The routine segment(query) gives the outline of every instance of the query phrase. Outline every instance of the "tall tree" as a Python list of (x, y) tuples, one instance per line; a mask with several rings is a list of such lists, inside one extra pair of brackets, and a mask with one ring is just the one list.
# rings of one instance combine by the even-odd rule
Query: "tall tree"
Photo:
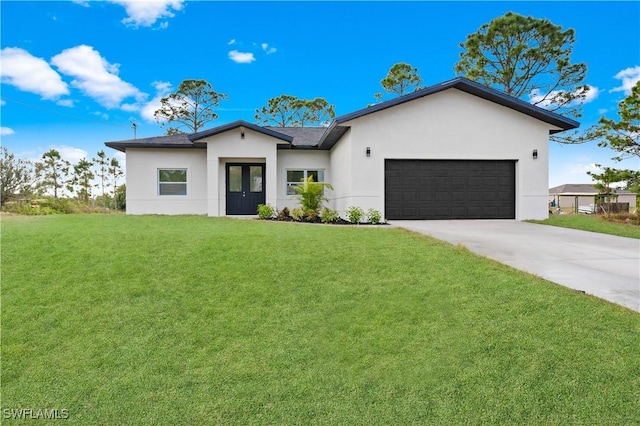
[(123, 171), (118, 161), (114, 156), (111, 160), (108, 170), (109, 175), (111, 179), (113, 186), (114, 194), (113, 196), (114, 210), (118, 210), (118, 182), (119, 178), (123, 176)]
[(126, 186), (127, 185), (123, 184), (116, 188), (116, 196), (115, 194), (116, 208), (119, 210), (125, 211), (126, 209)]
[(616, 189), (618, 189), (612, 185), (622, 181), (621, 175), (615, 169), (607, 167), (602, 167), (599, 163), (595, 166), (602, 171), (598, 173), (590, 171), (586, 173), (589, 174), (594, 182), (594, 186), (605, 200), (608, 202), (615, 198)]
[(103, 150), (100, 150), (97, 154), (92, 160), (97, 167), (97, 176), (100, 180), (101, 194), (103, 203), (103, 207), (107, 207), (106, 205), (105, 192), (105, 188), (108, 176), (109, 158)]
[(292, 126), (295, 112), (300, 106), (301, 100), (294, 96), (284, 94), (273, 98), (269, 99), (266, 106), (264, 106), (260, 109), (256, 109), (254, 117), (257, 123), (263, 125), (271, 125), (279, 127), (285, 127)]
[(613, 159), (619, 161), (629, 158), (636, 157), (640, 158), (640, 81), (638, 81), (632, 89), (630, 95), (618, 104), (620, 120), (616, 121), (603, 117), (599, 120), (600, 128), (603, 134), (603, 139), (599, 142), (599, 146), (610, 148), (618, 153)]
[(207, 123), (218, 118), (213, 108), (218, 107), (221, 100), (229, 99), (226, 94), (216, 92), (213, 88), (210, 83), (205, 80), (184, 80), (179, 86), (176, 92), (162, 98), (160, 102), (161, 106), (154, 114), (156, 121), (163, 126), (174, 123), (179, 127), (167, 127), (167, 134), (173, 134), (186, 133), (179, 128), (183, 126), (191, 132), (197, 132)]
[(317, 97), (313, 99), (303, 101), (302, 107), (297, 111), (296, 115), (297, 119), (293, 124), (301, 127), (310, 126), (328, 126), (335, 117), (335, 106), (329, 104), (325, 98)]
[(91, 197), (92, 178), (94, 178), (94, 174), (91, 169), (93, 164), (83, 157), (78, 163), (73, 166), (73, 176), (70, 183), (77, 194), (78, 200), (88, 203)]
[[(406, 63), (401, 62), (393, 65), (385, 78), (381, 80), (381, 84), (385, 92), (399, 96), (421, 89), (422, 80), (418, 73), (418, 69)], [(381, 92), (374, 95), (377, 100), (381, 100), (385, 94)]]
[(488, 86), (497, 88), (512, 96), (519, 98), (527, 97), (531, 103), (570, 117), (581, 117), (581, 104), (591, 88), (583, 83), (586, 75), (587, 67), (584, 63), (571, 64), (571, 56), (575, 39), (574, 29), (565, 30), (545, 19), (538, 19), (509, 12), (480, 27), (477, 32), (469, 35), (460, 45), (463, 49), (459, 61), (454, 68), (456, 73)]
[(318, 97), (310, 100), (300, 99), (294, 96), (288, 95), (282, 95), (268, 100), (267, 105), (261, 108), (256, 110), (254, 118), (259, 125), (270, 125), (278, 127), (295, 127), (318, 126), (327, 126), (335, 117), (335, 106), (329, 104), (326, 99)]
[(67, 178), (69, 174), (70, 163), (61, 157), (60, 153), (55, 148), (43, 153), (41, 162), (36, 163), (36, 175), (39, 179), (39, 183), (45, 191), (51, 190), (55, 199), (58, 199), (59, 191), (65, 187), (67, 183)]
[(21, 159), (16, 159), (13, 153), (9, 152), (6, 146), (2, 146), (1, 151), (2, 155), (0, 159), (0, 204), (4, 205), (5, 202), (10, 200), (18, 195), (29, 193), (34, 180), (33, 173), (32, 164), (28, 161)]

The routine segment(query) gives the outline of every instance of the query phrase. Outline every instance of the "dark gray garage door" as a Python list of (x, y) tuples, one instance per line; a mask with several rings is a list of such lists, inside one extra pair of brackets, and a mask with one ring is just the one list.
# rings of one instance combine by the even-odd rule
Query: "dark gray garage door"
[(385, 160), (385, 215), (387, 219), (515, 219), (515, 161), (471, 160)]

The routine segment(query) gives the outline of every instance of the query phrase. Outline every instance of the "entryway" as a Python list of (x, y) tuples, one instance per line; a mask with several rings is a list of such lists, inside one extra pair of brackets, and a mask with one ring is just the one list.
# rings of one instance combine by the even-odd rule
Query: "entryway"
[(226, 168), (226, 215), (255, 215), (259, 204), (265, 204), (265, 163), (227, 163)]

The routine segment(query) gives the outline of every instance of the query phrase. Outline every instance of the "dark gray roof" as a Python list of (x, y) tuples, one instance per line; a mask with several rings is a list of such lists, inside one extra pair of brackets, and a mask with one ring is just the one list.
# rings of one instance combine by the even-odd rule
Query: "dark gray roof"
[(577, 121), (567, 118), (506, 94), (495, 89), (485, 86), (462, 77), (459, 77), (440, 84), (428, 87), (406, 95), (369, 107), (336, 118), (335, 122), (339, 124), (398, 105), (415, 99), (443, 91), (452, 88), (454, 88), (515, 110), (553, 125), (561, 128), (563, 130), (552, 131), (549, 133), (555, 133), (576, 128), (580, 125)]
[(279, 139), (287, 143), (287, 147), (289, 147), (294, 138), (286, 134), (277, 132), (268, 128), (258, 126), (243, 120), (238, 120), (233, 122), (200, 132), (189, 134), (182, 134), (152, 137), (146, 138), (117, 141), (104, 143), (107, 146), (125, 152), (125, 148), (206, 148), (205, 144), (196, 142), (207, 137), (240, 127), (244, 127)]
[(189, 135), (189, 139), (194, 142), (198, 140), (234, 129), (240, 127), (244, 127), (260, 133), (268, 135), (284, 141), (290, 143), (293, 141), (293, 137), (286, 134), (275, 131), (267, 127), (262, 127), (252, 123), (242, 120), (238, 120), (228, 124), (219, 126), (214, 128), (195, 133)]
[[(552, 195), (560, 194), (573, 195), (577, 195), (581, 194), (586, 195), (594, 195), (599, 193), (599, 190), (592, 184), (566, 184), (558, 186), (549, 189), (549, 194)], [(627, 190), (616, 190), (615, 192), (618, 194), (632, 194), (632, 192)]]
[(178, 134), (176, 135), (172, 135), (135, 139), (125, 140), (110, 142), (106, 142), (105, 145), (111, 148), (124, 152), (126, 148), (199, 148), (189, 138), (187, 134)]
[(296, 147), (305, 148), (316, 147), (327, 129), (327, 127), (267, 127), (265, 128), (275, 132), (287, 135), (293, 138), (292, 146)]

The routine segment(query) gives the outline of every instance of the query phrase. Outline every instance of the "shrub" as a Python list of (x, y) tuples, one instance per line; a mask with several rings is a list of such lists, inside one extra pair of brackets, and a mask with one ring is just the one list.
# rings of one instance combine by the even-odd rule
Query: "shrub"
[(54, 199), (52, 196), (47, 198), (29, 200), (24, 200), (16, 202), (8, 202), (3, 206), (2, 210), (8, 212), (25, 215), (40, 215), (63, 214), (74, 213), (78, 212), (77, 201), (69, 199)]
[(380, 223), (382, 217), (381, 213), (377, 210), (370, 208), (367, 212), (367, 221), (373, 224), (377, 224)]
[(352, 206), (348, 208), (346, 212), (349, 222), (357, 224), (361, 222), (361, 221), (364, 216), (364, 212), (362, 208), (354, 206)]
[(304, 220), (310, 222), (315, 222), (318, 220), (319, 216), (319, 214), (317, 210), (308, 210), (304, 212)]
[(288, 208), (289, 207), (284, 207), (284, 208), (277, 212), (276, 217), (277, 220), (282, 221), (287, 220), (290, 216), (290, 212)]
[(5, 212), (23, 215), (46, 215), (58, 213), (56, 211), (47, 206), (41, 207), (39, 203), (35, 202), (20, 202), (8, 201), (2, 206), (2, 211)]
[(622, 223), (640, 226), (640, 216), (636, 213), (612, 213), (614, 214), (605, 215), (601, 216), (602, 219), (609, 222)]
[(261, 204), (259, 204), (258, 207), (257, 211), (259, 218), (264, 220), (271, 219), (274, 215), (275, 211), (273, 207), (269, 205)]
[(300, 185), (295, 186), (295, 190), (299, 201), (304, 211), (307, 212), (313, 211), (317, 213), (319, 212), (323, 202), (327, 201), (327, 199), (324, 195), (324, 188), (333, 189), (331, 185), (327, 183), (318, 183), (313, 181), (313, 176), (310, 176)]
[(333, 223), (337, 222), (340, 218), (338, 212), (325, 207), (322, 211), (321, 217), (321, 221), (324, 223)]
[(302, 221), (304, 218), (304, 211), (302, 207), (298, 206), (291, 211), (291, 215), (294, 220), (298, 221)]

